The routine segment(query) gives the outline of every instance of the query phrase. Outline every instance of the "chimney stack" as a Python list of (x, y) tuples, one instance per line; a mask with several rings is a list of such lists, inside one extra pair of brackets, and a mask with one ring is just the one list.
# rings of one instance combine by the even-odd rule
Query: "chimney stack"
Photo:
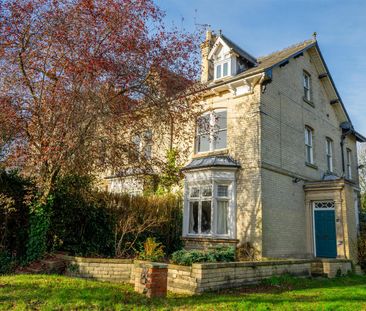
[(201, 65), (201, 80), (202, 84), (207, 82), (213, 78), (213, 69), (211, 65), (210, 66), (210, 61), (208, 60), (208, 56), (210, 52), (215, 41), (216, 37), (212, 32), (211, 29), (207, 29), (206, 33), (206, 37), (205, 41), (201, 44), (201, 54), (202, 58)]

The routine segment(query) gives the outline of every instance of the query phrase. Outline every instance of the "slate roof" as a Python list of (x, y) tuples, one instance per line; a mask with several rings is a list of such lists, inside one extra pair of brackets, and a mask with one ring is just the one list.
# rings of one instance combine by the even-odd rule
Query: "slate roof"
[(261, 72), (287, 60), (288, 58), (292, 57), (297, 54), (302, 52), (303, 50), (316, 45), (316, 40), (312, 39), (311, 40), (307, 40), (297, 44), (291, 46), (279, 51), (270, 54), (266, 56), (260, 57), (257, 60), (257, 66), (249, 69), (238, 75), (234, 77), (248, 76), (257, 73)]
[(245, 51), (232, 41), (228, 38), (222, 34), (220, 36), (223, 41), (235, 52), (241, 56), (252, 62), (254, 64), (258, 63), (257, 62), (256, 58)]
[(240, 164), (228, 156), (207, 156), (209, 157), (198, 158), (194, 159), (187, 165), (182, 169), (182, 171), (194, 169), (213, 167), (224, 167), (239, 168)]

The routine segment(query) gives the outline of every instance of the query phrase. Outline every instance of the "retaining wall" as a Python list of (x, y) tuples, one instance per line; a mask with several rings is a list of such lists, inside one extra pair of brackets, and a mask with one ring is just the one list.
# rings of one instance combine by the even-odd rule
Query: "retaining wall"
[(65, 274), (69, 276), (76, 277), (106, 281), (124, 283), (131, 282), (132, 273), (134, 268), (133, 260), (125, 259), (92, 258), (88, 258), (68, 256), (61, 256), (67, 263)]
[[(167, 286), (168, 290), (176, 293), (193, 294), (197, 294), (209, 291), (239, 287), (244, 285), (258, 283), (264, 279), (285, 274), (304, 277), (311, 276), (313, 272), (330, 277), (333, 277), (340, 274), (344, 275), (353, 270), (349, 260), (325, 260), (297, 259), (295, 260), (284, 260), (253, 262), (206, 263), (198, 264), (193, 264), (192, 266), (168, 265)], [(117, 259), (83, 258), (79, 257), (63, 256), (63, 259), (67, 261), (66, 275), (71, 276), (113, 282), (130, 283), (134, 284), (136, 280), (140, 280), (141, 271), (138, 270), (134, 264), (133, 260)]]

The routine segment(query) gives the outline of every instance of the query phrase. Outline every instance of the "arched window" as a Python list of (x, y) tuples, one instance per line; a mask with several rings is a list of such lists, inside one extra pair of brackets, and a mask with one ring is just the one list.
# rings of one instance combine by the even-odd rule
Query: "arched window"
[(196, 153), (207, 152), (221, 149), (225, 149), (227, 146), (227, 109), (218, 109), (203, 114), (197, 121), (196, 144)]

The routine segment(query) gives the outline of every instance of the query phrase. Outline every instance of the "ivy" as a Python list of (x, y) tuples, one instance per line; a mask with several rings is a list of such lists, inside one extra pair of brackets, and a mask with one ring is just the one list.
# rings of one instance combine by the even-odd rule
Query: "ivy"
[(182, 178), (181, 172), (181, 168), (177, 163), (178, 154), (177, 150), (173, 148), (173, 149), (168, 150), (166, 158), (167, 159), (166, 164), (163, 170), (161, 175), (159, 177), (159, 182), (156, 193), (159, 194), (163, 194), (170, 193), (173, 187), (179, 185), (179, 183)]
[(47, 200), (46, 204), (37, 202), (31, 206), (30, 210), (29, 225), (29, 229), (27, 246), (26, 257), (23, 264), (25, 264), (38, 259), (42, 257), (46, 253), (47, 249), (47, 236), (49, 228), (50, 228), (51, 210), (53, 203), (53, 196), (49, 196)]

